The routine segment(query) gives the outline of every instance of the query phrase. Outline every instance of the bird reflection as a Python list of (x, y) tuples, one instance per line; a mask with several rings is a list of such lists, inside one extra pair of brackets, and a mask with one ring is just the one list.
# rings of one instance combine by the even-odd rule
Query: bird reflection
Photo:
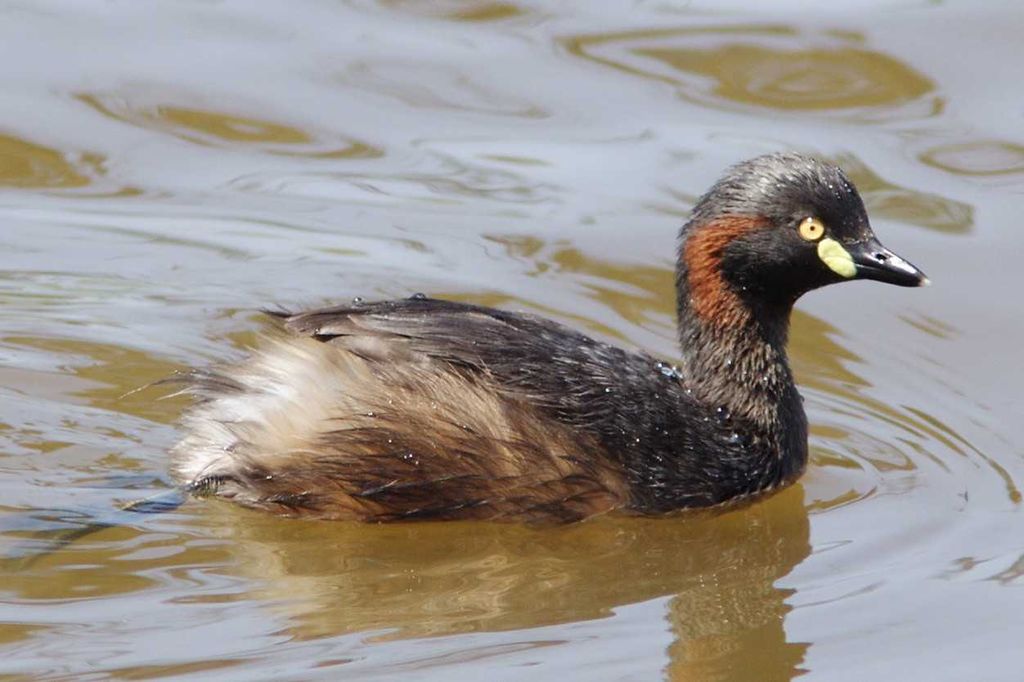
[(692, 514), (666, 518), (607, 517), (567, 527), (531, 527), (488, 523), (455, 523), (379, 526), (282, 520), (218, 504), (218, 514), (246, 516), (215, 523), (238, 556), (233, 564), (266, 586), (260, 591), (289, 622), (287, 629), (294, 638), (310, 639), (356, 632), (376, 632), (378, 640), (524, 629), (604, 617), (620, 606), (669, 596), (667, 616), (675, 642), (669, 647), (666, 674), (669, 679), (789, 679), (797, 674), (808, 644), (787, 642), (784, 625), (790, 591), (775, 585), (810, 553), (809, 524), (799, 484), (767, 500), (723, 514)]

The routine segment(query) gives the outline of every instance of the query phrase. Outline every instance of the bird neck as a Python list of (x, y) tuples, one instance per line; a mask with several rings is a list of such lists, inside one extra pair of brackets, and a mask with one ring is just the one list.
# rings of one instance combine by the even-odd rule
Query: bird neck
[(734, 416), (743, 418), (755, 425), (766, 428), (777, 424), (780, 404), (799, 400), (785, 348), (788, 333), (789, 309), (749, 310), (741, 324), (722, 324), (702, 319), (695, 314), (687, 299), (683, 298), (679, 306), (679, 332), (683, 360), (681, 368), (688, 387), (699, 402), (713, 408), (724, 407)]
[(723, 480), (733, 480), (735, 484), (731, 494), (739, 495), (766, 490), (793, 479), (805, 468), (808, 455), (808, 428), (801, 397), (795, 385), (785, 350), (791, 304), (776, 307), (748, 304), (741, 324), (721, 325), (698, 316), (686, 291), (681, 291), (679, 310), (679, 332), (683, 354), (682, 373), (687, 391), (704, 409), (706, 422), (713, 424), (724, 416), (731, 430), (744, 434), (743, 457), (733, 460), (720, 475)]
[[(741, 417), (760, 430), (788, 427), (779, 421), (789, 414), (798, 412), (800, 421), (804, 417), (785, 350), (793, 300), (785, 297), (772, 301), (762, 294), (743, 290), (727, 281), (721, 269), (721, 254), (729, 236), (729, 227), (720, 224), (716, 230), (699, 230), (683, 240), (676, 275), (679, 337), (683, 358), (682, 369), (692, 396), (711, 409), (723, 407), (736, 417)], [(745, 224), (738, 229), (750, 229)]]

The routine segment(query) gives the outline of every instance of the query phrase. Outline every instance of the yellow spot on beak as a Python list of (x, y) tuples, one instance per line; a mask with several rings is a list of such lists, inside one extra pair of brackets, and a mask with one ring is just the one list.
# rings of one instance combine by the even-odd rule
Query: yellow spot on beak
[(856, 273), (856, 266), (851, 256), (839, 242), (829, 238), (821, 240), (818, 244), (817, 251), (819, 258), (833, 271), (839, 275), (846, 278), (852, 278)]

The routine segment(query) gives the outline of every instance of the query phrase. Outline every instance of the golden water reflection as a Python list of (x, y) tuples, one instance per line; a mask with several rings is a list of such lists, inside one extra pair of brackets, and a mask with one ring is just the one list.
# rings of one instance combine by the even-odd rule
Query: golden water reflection
[(996, 176), (1016, 174), (1024, 172), (1024, 145), (998, 140), (979, 140), (968, 142), (936, 146), (920, 154), (920, 160), (927, 165), (958, 175), (971, 176)]
[(833, 160), (849, 175), (856, 185), (864, 200), (870, 215), (921, 226), (951, 234), (962, 234), (970, 231), (974, 222), (974, 208), (970, 205), (948, 197), (899, 185), (882, 177), (859, 158), (852, 155), (843, 155)]
[(146, 103), (146, 95), (81, 93), (74, 95), (79, 101), (104, 115), (117, 120), (144, 128), (164, 132), (199, 145), (247, 148), (278, 155), (339, 159), (354, 159), (377, 158), (383, 155), (383, 151), (362, 141), (351, 139), (338, 139), (337, 135), (321, 136), (286, 123), (260, 118), (250, 114), (244, 115), (158, 101)]
[(809, 525), (801, 488), (796, 486), (762, 503), (725, 514), (655, 519), (608, 517), (568, 527), (530, 528), (519, 525), (459, 523), (377, 526), (282, 520), (211, 502), (209, 522), (237, 555), (233, 565), (265, 585), (260, 596), (278, 605), (273, 610), (289, 619), (288, 635), (305, 639), (362, 631), (384, 632), (383, 639), (522, 629), (609, 616), (615, 607), (665, 596), (671, 597), (668, 618), (675, 642), (670, 651), (673, 679), (690, 679), (693, 673), (712, 671), (723, 679), (790, 679), (807, 645), (787, 641), (782, 625), (790, 592), (774, 584), (809, 554)]
[(60, 376), (39, 372), (25, 373), (21, 378), (11, 370), (0, 370), (0, 377), (7, 379), (4, 385), (38, 394), (40, 388), (51, 385), (60, 386), (63, 400), (83, 402), (97, 408), (129, 414), (158, 422), (174, 421), (176, 413), (185, 403), (185, 399), (153, 401), (162, 394), (168, 394), (170, 390), (142, 392), (148, 385), (171, 377), (181, 366), (128, 346), (69, 338), (63, 339), (20, 336), (10, 336), (0, 339), (0, 343), (31, 348), (63, 356), (77, 356), (79, 360), (68, 363)]
[(77, 162), (70, 161), (66, 153), (13, 136), (0, 134), (0, 187), (28, 188), (75, 188), (91, 184), (90, 176), (99, 174), (102, 169), (102, 157), (89, 153), (83, 154)]
[(380, 5), (397, 10), (421, 15), (463, 22), (487, 22), (500, 21), (521, 16), (527, 13), (525, 9), (514, 3), (495, 0), (435, 0), (426, 4), (415, 0), (379, 0)]
[[(567, 50), (574, 55), (632, 74), (676, 85), (680, 97), (700, 104), (719, 107), (755, 107), (792, 112), (890, 110), (926, 97), (936, 89), (933, 81), (893, 56), (865, 47), (865, 38), (854, 32), (826, 35), (809, 34), (785, 25), (739, 25), (696, 28), (658, 29), (575, 36), (563, 40)], [(934, 98), (923, 110), (927, 116), (938, 112), (942, 102)]]

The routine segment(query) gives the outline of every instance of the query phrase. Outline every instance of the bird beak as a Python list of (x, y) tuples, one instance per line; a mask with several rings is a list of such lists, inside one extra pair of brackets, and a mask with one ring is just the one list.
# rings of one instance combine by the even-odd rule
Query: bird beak
[(885, 247), (873, 235), (859, 242), (843, 244), (831, 238), (826, 238), (819, 241), (817, 251), (819, 258), (835, 273), (846, 279), (870, 279), (908, 287), (929, 285), (930, 281), (923, 272)]
[(875, 280), (906, 287), (925, 286), (931, 283), (924, 273), (915, 266), (883, 246), (873, 235), (866, 240), (857, 244), (848, 245), (847, 249), (855, 267), (854, 278)]

